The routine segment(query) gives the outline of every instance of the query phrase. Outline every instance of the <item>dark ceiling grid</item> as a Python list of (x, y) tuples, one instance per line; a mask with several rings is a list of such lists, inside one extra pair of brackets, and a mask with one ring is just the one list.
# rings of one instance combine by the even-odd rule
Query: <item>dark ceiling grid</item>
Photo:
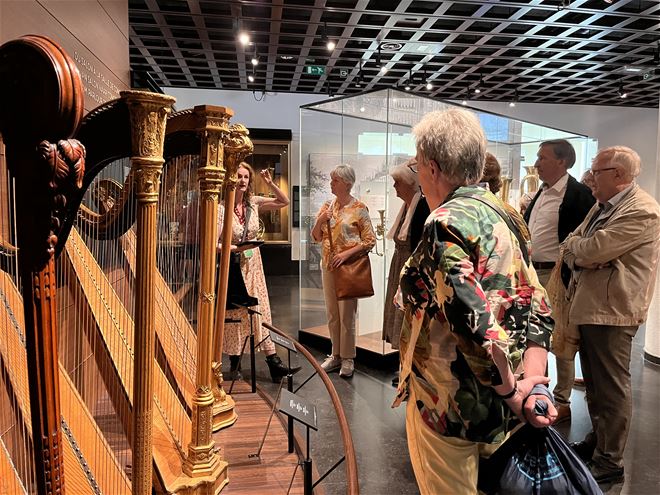
[[(560, 0), (405, 0), (129, 0), (131, 66), (134, 70), (150, 72), (162, 85), (188, 87), (301, 92), (325, 94), (329, 83), (335, 93), (348, 94), (375, 88), (400, 87), (412, 73), (415, 77), (412, 91), (444, 98), (464, 98), (468, 85), (474, 88), (482, 73), (486, 84), (478, 99), (507, 102), (517, 90), (522, 102), (575, 103), (657, 107), (660, 90), (660, 66), (656, 76), (642, 82), (640, 75), (621, 72), (624, 65), (637, 65), (646, 70), (653, 68), (654, 51), (660, 36), (660, 2), (656, 0), (616, 0), (610, 5), (601, 0), (571, 0), (569, 8), (559, 9)], [(254, 70), (248, 59), (254, 50), (236, 43), (235, 22), (239, 18), (259, 48), (260, 62), (255, 69), (256, 83), (250, 84), (246, 78)], [(401, 51), (381, 51), (389, 70), (385, 75), (375, 65), (376, 51), (381, 42), (402, 43)], [(322, 77), (306, 74), (305, 65), (323, 65), (326, 70)], [(338, 44), (330, 53), (320, 41), (327, 24), (327, 35)], [(616, 94), (621, 81), (630, 95), (624, 101)], [(418, 51), (423, 44), (440, 46), (431, 53)], [(354, 87), (362, 65), (363, 88)], [(435, 87), (427, 92), (424, 71)], [(294, 58), (284, 61), (282, 54)]]

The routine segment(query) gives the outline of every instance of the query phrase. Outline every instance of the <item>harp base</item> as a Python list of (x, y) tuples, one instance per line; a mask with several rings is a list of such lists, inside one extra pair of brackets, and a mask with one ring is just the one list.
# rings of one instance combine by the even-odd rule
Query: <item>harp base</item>
[(213, 406), (213, 432), (216, 432), (222, 429), (230, 426), (234, 424), (238, 417), (235, 411), (235, 403), (231, 396), (223, 392), (223, 400), (221, 400), (216, 396), (215, 402)]
[(220, 460), (217, 456), (213, 456), (217, 460), (212, 466), (204, 466), (211, 470), (210, 472), (205, 469), (199, 474), (194, 473), (190, 476), (185, 475), (181, 476), (170, 486), (168, 486), (168, 493), (180, 495), (218, 495), (229, 481), (227, 471), (228, 463)]

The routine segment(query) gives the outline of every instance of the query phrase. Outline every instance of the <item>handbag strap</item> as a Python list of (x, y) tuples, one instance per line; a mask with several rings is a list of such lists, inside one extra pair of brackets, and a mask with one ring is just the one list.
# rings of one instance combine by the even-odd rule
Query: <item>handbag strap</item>
[(249, 227), (249, 222), (252, 209), (250, 204), (246, 204), (246, 210), (244, 218), (245, 220), (244, 228), (243, 233), (241, 237), (241, 241), (239, 242), (243, 242), (247, 240), (248, 229)]
[(511, 219), (509, 215), (496, 205), (482, 197), (477, 195), (461, 193), (462, 194), (456, 194), (452, 197), (457, 199), (457, 197), (473, 199), (486, 205), (498, 214), (506, 223), (509, 229), (516, 237), (519, 243), (523, 258), (528, 267), (530, 263), (528, 247), (527, 241), (525, 241), (519, 229)]

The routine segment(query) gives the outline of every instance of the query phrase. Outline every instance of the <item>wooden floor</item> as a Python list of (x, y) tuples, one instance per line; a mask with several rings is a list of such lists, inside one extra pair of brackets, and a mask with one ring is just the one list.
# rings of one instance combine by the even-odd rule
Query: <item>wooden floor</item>
[[(260, 458), (252, 458), (247, 456), (257, 452), (265, 432), (272, 407), (260, 393), (251, 394), (249, 384), (245, 382), (236, 382), (231, 396), (235, 400), (238, 419), (234, 425), (221, 431), (214, 435), (217, 444), (222, 447), (225, 460), (229, 463), (229, 484), (223, 489), (222, 494), (286, 494), (299, 458), (296, 453), (289, 454), (287, 450), (287, 436), (283, 425), (277, 415), (273, 417)], [(303, 494), (303, 477), (301, 466), (296, 471), (290, 493), (295, 494)], [(317, 488), (313, 493), (322, 494), (321, 488)], [(318, 475), (314, 472), (313, 479), (317, 479)]]

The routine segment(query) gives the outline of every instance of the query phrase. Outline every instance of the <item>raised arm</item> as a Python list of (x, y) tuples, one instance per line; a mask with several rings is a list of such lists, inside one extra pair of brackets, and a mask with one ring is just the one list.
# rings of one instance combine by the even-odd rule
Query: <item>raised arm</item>
[(273, 182), (268, 170), (265, 169), (260, 172), (262, 178), (270, 190), (274, 195), (274, 197), (267, 197), (255, 196), (254, 198), (258, 205), (260, 210), (263, 211), (276, 210), (286, 206), (289, 204), (289, 200), (285, 193), (278, 187)]

